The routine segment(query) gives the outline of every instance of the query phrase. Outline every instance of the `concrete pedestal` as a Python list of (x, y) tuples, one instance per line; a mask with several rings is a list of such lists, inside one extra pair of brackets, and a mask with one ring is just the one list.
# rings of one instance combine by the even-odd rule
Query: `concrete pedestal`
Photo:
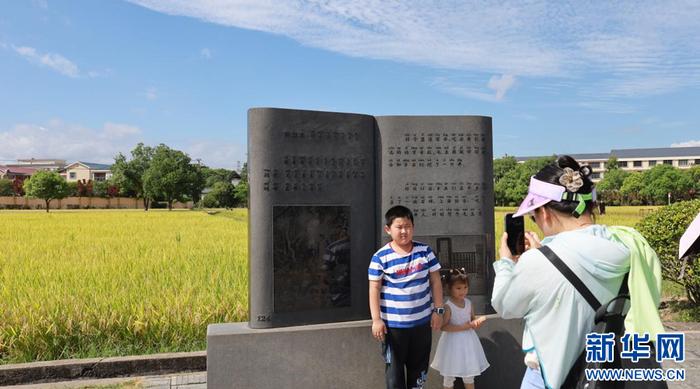
[[(371, 320), (358, 321), (258, 330), (250, 328), (247, 323), (212, 324), (208, 327), (207, 344), (207, 379), (209, 389), (256, 388), (314, 389), (384, 388), (384, 366), (379, 343), (371, 337)], [(520, 348), (523, 326), (522, 320), (504, 320), (491, 315), (478, 333), (491, 367), (476, 379), (476, 388), (519, 388), (524, 371), (523, 356)], [(442, 389), (442, 379), (436, 371), (430, 369), (427, 389)], [(439, 332), (433, 332), (433, 354), (439, 337)]]

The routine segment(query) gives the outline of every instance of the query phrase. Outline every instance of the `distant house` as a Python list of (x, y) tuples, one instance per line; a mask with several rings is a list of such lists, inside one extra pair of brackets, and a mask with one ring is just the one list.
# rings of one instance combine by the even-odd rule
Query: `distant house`
[(13, 180), (16, 178), (23, 180), (31, 176), (31, 175), (38, 170), (34, 168), (21, 167), (0, 166), (0, 179), (6, 179)]
[(104, 181), (112, 177), (111, 165), (78, 161), (68, 165), (63, 169), (61, 171), (61, 175), (69, 182), (73, 182), (83, 180), (90, 181), (88, 180), (97, 181)]
[(233, 171), (231, 177), (231, 183), (232, 185), (236, 186), (240, 183), (242, 176), (241, 178), (240, 174), (235, 171)]
[(41, 170), (58, 171), (62, 169), (66, 166), (66, 160), (58, 159), (41, 159), (31, 158), (29, 159), (18, 159), (16, 163), (6, 164), (7, 167), (18, 168), (29, 168), (37, 170)]

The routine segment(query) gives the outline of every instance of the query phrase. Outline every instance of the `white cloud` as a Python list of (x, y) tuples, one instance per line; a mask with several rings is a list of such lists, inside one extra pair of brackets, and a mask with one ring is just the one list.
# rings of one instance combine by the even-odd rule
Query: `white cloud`
[(0, 154), (5, 159), (42, 158), (56, 158), (71, 161), (80, 160), (89, 162), (108, 163), (113, 162), (115, 155), (120, 152), (127, 154), (142, 138), (141, 130), (137, 127), (129, 125), (116, 123), (106, 123), (100, 128), (95, 129), (73, 124), (66, 123), (59, 119), (53, 119), (43, 124), (27, 123), (17, 124), (11, 128), (4, 130), (0, 129)]
[(152, 101), (157, 99), (158, 97), (158, 92), (156, 88), (154, 87), (150, 87), (146, 89), (145, 95), (147, 99)]
[(673, 147), (700, 147), (700, 140), (689, 140), (689, 141), (677, 143), (674, 143), (670, 146)]
[(502, 75), (500, 76), (492, 76), (484, 86), (483, 81), (476, 80), (472, 77), (468, 78), (459, 78), (435, 77), (430, 84), (434, 87), (444, 92), (463, 97), (491, 102), (499, 102), (503, 100), (508, 90), (514, 85), (516, 80), (514, 76), (510, 75)]
[(515, 77), (512, 75), (503, 75), (499, 77), (497, 76), (492, 76), (488, 83), (488, 88), (489, 88), (495, 91), (495, 100), (501, 101), (504, 97), (506, 93), (515, 83)]
[(247, 146), (244, 144), (212, 140), (194, 140), (183, 144), (174, 146), (184, 151), (195, 161), (199, 158), (206, 165), (210, 167), (219, 168), (237, 169), (240, 161), (241, 166), (246, 160)]
[(19, 47), (13, 46), (14, 51), (29, 61), (38, 65), (45, 66), (66, 76), (75, 78), (79, 76), (80, 74), (78, 66), (74, 63), (60, 54), (50, 53), (39, 53), (34, 47), (21, 46)]
[(208, 48), (202, 48), (200, 51), (201, 58), (210, 59), (212, 58), (212, 53), (210, 49)]
[(458, 87), (453, 93), (484, 100), (501, 100), (512, 84), (509, 77), (522, 79), (541, 78), (571, 80), (584, 97), (635, 97), (666, 93), (684, 88), (700, 87), (700, 31), (700, 3), (691, 1), (674, 3), (625, 0), (603, 3), (562, 2), (538, 0), (524, 2), (515, 0), (462, 2), (388, 2), (377, 0), (357, 0), (350, 2), (319, 0), (284, 2), (266, 0), (129, 0), (146, 8), (173, 15), (183, 15), (214, 23), (287, 36), (303, 44), (352, 56), (412, 63), (436, 68), (479, 73), (482, 79), (494, 74), (510, 75), (495, 79), (491, 85), (496, 97), (473, 85)]
[(188, 140), (179, 143), (162, 140), (145, 141), (143, 136), (143, 132), (139, 127), (121, 123), (107, 122), (99, 128), (93, 128), (67, 123), (60, 119), (52, 119), (44, 123), (22, 123), (5, 130), (0, 128), (0, 162), (11, 160), (30, 158), (49, 158), (64, 159), (70, 162), (79, 160), (88, 162), (105, 163), (112, 163), (116, 154), (121, 153), (128, 156), (131, 150), (140, 142), (154, 146), (161, 142), (187, 153), (195, 162), (198, 158), (208, 166), (213, 167), (236, 168), (246, 160), (247, 149), (245, 144), (213, 139), (203, 140), (196, 139)]

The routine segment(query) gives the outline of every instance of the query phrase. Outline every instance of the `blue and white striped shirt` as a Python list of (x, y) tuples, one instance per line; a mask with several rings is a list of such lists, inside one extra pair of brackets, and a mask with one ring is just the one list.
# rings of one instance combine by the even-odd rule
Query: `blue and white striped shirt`
[(368, 270), (368, 277), (370, 281), (382, 281), (380, 300), (381, 317), (386, 323), (388, 327), (397, 328), (408, 328), (418, 326), (429, 322), (432, 310), (432, 299), (429, 278), (429, 273), (440, 270), (439, 262), (429, 245), (414, 241), (411, 253), (406, 255), (399, 254), (393, 250), (390, 243), (386, 244), (373, 255)]

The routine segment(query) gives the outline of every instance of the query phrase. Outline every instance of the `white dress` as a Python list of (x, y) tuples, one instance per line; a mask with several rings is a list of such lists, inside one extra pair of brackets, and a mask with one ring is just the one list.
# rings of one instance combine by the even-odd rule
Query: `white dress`
[[(486, 358), (480, 341), (474, 329), (467, 329), (469, 330), (454, 332), (442, 332), (431, 367), (439, 371), (443, 377), (465, 377), (478, 376), (490, 366)], [(449, 324), (461, 325), (471, 320), (472, 309), (470, 300), (465, 298), (465, 306), (462, 308), (457, 306), (449, 300), (445, 304), (449, 306), (451, 313)]]

